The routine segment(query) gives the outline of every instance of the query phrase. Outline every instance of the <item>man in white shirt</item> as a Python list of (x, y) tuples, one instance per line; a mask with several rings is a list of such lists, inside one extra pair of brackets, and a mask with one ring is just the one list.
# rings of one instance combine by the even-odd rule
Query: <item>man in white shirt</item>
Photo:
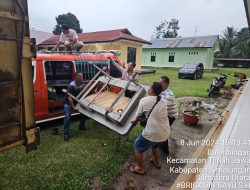
[[(159, 82), (162, 86), (162, 90), (161, 97), (167, 101), (168, 107), (168, 116), (169, 124), (171, 127), (173, 123), (178, 116), (178, 111), (176, 103), (174, 94), (173, 93), (171, 89), (170, 91), (169, 85), (170, 81), (168, 77), (166, 76), (162, 76), (159, 81)], [(167, 140), (160, 146), (161, 152), (162, 150), (163, 155), (169, 155), (169, 153), (168, 140)]]
[(130, 81), (128, 80), (131, 80), (135, 82), (138, 82), (139, 80), (139, 75), (137, 74), (133, 80), (132, 79), (133, 75), (135, 74), (134, 70), (136, 66), (136, 64), (131, 62), (129, 62), (127, 68), (128, 69), (126, 69), (122, 67), (120, 67), (122, 72), (122, 79)]
[[(161, 143), (166, 141), (170, 134), (170, 127), (168, 122), (167, 103), (164, 99), (160, 97), (162, 90), (162, 86), (158, 83), (155, 82), (148, 91), (148, 96), (141, 99), (139, 103), (138, 109), (136, 115), (136, 119), (131, 123), (134, 127), (138, 122), (143, 113), (147, 116), (149, 115), (146, 126), (143, 131), (135, 141), (134, 144), (134, 151), (137, 164), (135, 167), (131, 166), (130, 169), (131, 172), (142, 175), (146, 173), (145, 172), (143, 160), (144, 152), (148, 150), (148, 149), (152, 149), (153, 158), (151, 162), (157, 169), (161, 169), (159, 157), (160, 155), (159, 147)], [(151, 111), (152, 107), (154, 110)]]
[(78, 40), (78, 36), (75, 30), (71, 29), (66, 25), (63, 25), (61, 26), (62, 32), (59, 39), (58, 43), (56, 45), (52, 50), (53, 51), (57, 50), (62, 43), (65, 47), (67, 52), (68, 51), (72, 51), (73, 50), (80, 51), (80, 50), (83, 46), (83, 42), (79, 41)]
[[(126, 69), (122, 67), (120, 67), (122, 73), (122, 77), (121, 79), (134, 82), (138, 82), (139, 80), (139, 74), (136, 74), (136, 76), (134, 70), (136, 66), (136, 64), (135, 63), (129, 62), (127, 68), (128, 69)], [(125, 96), (131, 98), (134, 96), (135, 92), (135, 91), (126, 90), (125, 92)], [(133, 79), (134, 74), (135, 76)]]

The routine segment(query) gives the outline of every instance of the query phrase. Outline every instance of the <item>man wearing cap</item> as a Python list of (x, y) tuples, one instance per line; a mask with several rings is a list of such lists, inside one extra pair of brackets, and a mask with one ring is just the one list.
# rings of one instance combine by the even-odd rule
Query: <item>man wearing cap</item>
[(68, 25), (62, 25), (61, 28), (62, 32), (59, 39), (58, 43), (56, 45), (52, 50), (53, 51), (57, 50), (62, 43), (65, 47), (67, 52), (68, 51), (72, 51), (73, 50), (80, 51), (80, 50), (83, 46), (83, 42), (79, 41), (78, 40), (78, 36), (75, 30), (71, 29), (69, 29)]

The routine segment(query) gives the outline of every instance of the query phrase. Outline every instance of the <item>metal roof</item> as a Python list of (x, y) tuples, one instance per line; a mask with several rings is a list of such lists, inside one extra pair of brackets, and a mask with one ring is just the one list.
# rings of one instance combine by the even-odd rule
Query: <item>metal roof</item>
[[(126, 40), (133, 41), (144, 44), (151, 44), (150, 42), (135, 36), (131, 34), (131, 33), (128, 29), (124, 28), (126, 29), (109, 30), (105, 31), (101, 31), (84, 33), (79, 33), (78, 36), (80, 41), (82, 41), (87, 44), (90, 43), (97, 43), (112, 42), (120, 40)], [(59, 34), (58, 36), (54, 36), (48, 39), (41, 43), (41, 44), (45, 45), (44, 44), (48, 45), (49, 44), (55, 44), (57, 43), (59, 39)]]
[(44, 41), (52, 37), (53, 35), (54, 37), (54, 35), (48, 32), (39, 31), (37, 30), (31, 29), (30, 32), (30, 37), (32, 38), (36, 38), (36, 44), (38, 45), (40, 44)]
[(209, 36), (205, 36), (187, 37), (172, 38), (160, 39), (152, 39), (150, 42), (153, 44), (151, 45), (144, 45), (143, 48), (208, 48), (213, 47), (215, 43), (218, 39), (218, 35), (213, 35)]

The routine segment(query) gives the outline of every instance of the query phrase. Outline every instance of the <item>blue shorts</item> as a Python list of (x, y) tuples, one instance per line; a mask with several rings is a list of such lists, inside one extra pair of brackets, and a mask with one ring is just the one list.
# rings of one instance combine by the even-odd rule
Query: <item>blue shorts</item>
[(158, 148), (162, 143), (163, 142), (152, 142), (146, 139), (141, 135), (143, 134), (140, 134), (137, 138), (134, 143), (134, 149), (138, 152), (142, 153), (146, 151), (151, 148), (154, 149)]

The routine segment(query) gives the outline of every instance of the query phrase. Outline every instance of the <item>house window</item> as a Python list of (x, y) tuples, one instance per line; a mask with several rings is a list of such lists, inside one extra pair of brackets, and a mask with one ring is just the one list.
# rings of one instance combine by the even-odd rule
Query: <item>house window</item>
[(174, 62), (174, 60), (175, 56), (173, 55), (169, 55), (169, 62)]
[(135, 63), (136, 61), (136, 48), (130, 47), (128, 47), (127, 60), (127, 62), (131, 62)]
[(151, 55), (151, 62), (155, 62), (156, 58), (156, 56), (155, 55)]

